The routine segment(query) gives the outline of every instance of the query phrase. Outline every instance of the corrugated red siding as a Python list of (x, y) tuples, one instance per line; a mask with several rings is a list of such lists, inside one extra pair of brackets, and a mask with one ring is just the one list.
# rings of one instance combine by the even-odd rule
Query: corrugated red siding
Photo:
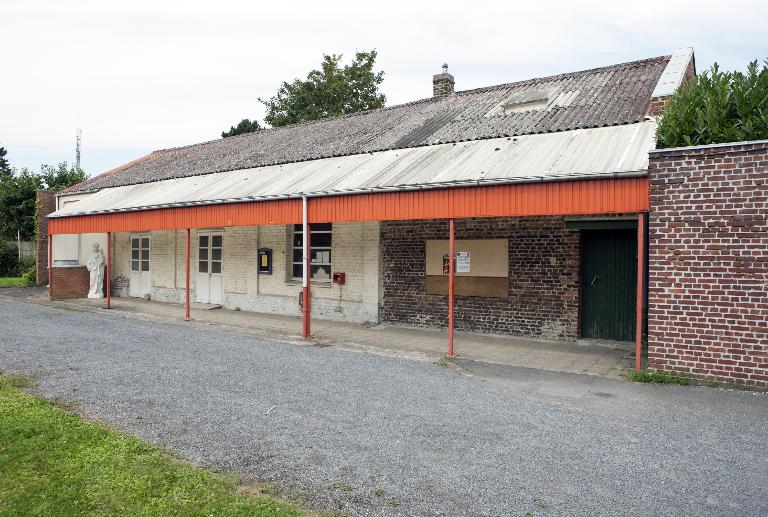
[(551, 182), (385, 193), (362, 194), (342, 197), (329, 197), (312, 199), (309, 206), (309, 218), (311, 222), (394, 220), (511, 216), (578, 215), (636, 212), (647, 211), (649, 202), (647, 177)]
[[(376, 193), (312, 198), (309, 205), (309, 221), (314, 222), (368, 221), (509, 216), (576, 215), (641, 212), (648, 210), (649, 198), (647, 177), (637, 177), (519, 184), (417, 191)], [(292, 199), (190, 207), (172, 208), (50, 219), (49, 230), (52, 234), (138, 231), (279, 224), (296, 224), (301, 222), (302, 200)]]
[(58, 218), (50, 218), (49, 223), (50, 234), (77, 233), (89, 233), (164, 230), (183, 228), (205, 228), (231, 226), (242, 226), (301, 223), (302, 205), (301, 200), (291, 199), (245, 203), (219, 204), (215, 205), (172, 208)]

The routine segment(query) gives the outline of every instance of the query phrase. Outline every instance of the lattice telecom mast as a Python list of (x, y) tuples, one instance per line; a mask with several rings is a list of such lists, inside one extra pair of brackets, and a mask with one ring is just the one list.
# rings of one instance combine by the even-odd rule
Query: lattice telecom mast
[(76, 170), (80, 170), (81, 156), (81, 136), (82, 132), (81, 129), (77, 129), (76, 136), (76, 153), (75, 162)]

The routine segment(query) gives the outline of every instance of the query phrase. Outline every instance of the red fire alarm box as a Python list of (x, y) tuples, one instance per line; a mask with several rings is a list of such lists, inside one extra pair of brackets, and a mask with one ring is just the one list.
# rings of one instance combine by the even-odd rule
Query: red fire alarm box
[(343, 272), (334, 272), (332, 276), (332, 279), (333, 283), (341, 285), (345, 284), (345, 273)]

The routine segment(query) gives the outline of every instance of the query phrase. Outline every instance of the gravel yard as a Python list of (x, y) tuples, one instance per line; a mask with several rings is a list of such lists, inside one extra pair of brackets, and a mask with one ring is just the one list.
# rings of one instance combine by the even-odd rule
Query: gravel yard
[(320, 509), (339, 509), (354, 515), (768, 515), (768, 395), (708, 388), (639, 385), (615, 380), (458, 361), (456, 367), (322, 347), (305, 346), (193, 325), (152, 322), (0, 299), (0, 370), (37, 377), (39, 394), (77, 401), (80, 411), (169, 448), (195, 462), (234, 471), (248, 478), (275, 485), (281, 492)]

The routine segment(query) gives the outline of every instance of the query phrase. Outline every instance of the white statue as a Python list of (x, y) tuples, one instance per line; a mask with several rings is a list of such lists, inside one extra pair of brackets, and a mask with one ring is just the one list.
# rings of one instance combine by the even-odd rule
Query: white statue
[(87, 263), (87, 268), (90, 273), (90, 289), (88, 294), (88, 298), (103, 298), (104, 274), (104, 270), (106, 262), (104, 252), (100, 248), (99, 243), (93, 243), (93, 250), (94, 253)]

